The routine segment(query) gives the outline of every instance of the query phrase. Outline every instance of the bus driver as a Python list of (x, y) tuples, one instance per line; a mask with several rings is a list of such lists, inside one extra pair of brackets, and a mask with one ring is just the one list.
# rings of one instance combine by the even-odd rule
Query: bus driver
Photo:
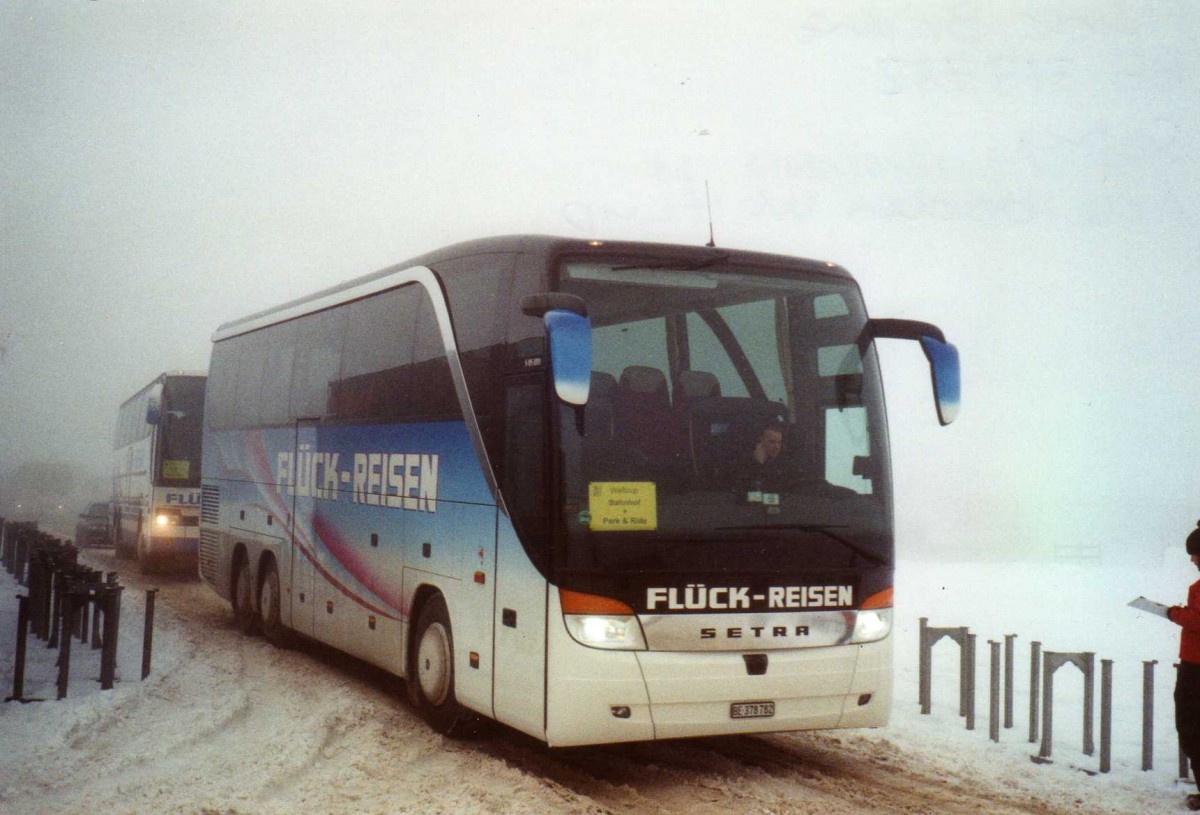
[(782, 456), (784, 441), (783, 427), (775, 423), (764, 426), (758, 435), (754, 446), (749, 455), (735, 465), (736, 490), (747, 492), (747, 500), (754, 503), (763, 501), (763, 493), (776, 495), (784, 489), (789, 476), (788, 467), (789, 462)]

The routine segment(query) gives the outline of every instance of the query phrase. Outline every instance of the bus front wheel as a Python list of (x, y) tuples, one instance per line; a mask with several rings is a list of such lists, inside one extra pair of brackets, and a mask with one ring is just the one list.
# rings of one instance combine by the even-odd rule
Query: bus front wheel
[(454, 664), (453, 637), (448, 612), (443, 598), (437, 594), (423, 606), (415, 627), (408, 674), (406, 682), (409, 699), (428, 723), (437, 731), (449, 736), (464, 719), (464, 711), (457, 701), (454, 690)]
[[(118, 515), (116, 524), (114, 530), (114, 542), (115, 554), (118, 559), (130, 559), (135, 557), (136, 553), (136, 540), (134, 547), (129, 545), (122, 522), (121, 516)], [(141, 528), (140, 521), (137, 526), (136, 534), (140, 536)]]
[(155, 555), (150, 551), (149, 542), (146, 535), (139, 530), (135, 548), (135, 558), (138, 563), (140, 571), (144, 574), (154, 574), (157, 570), (157, 564)]

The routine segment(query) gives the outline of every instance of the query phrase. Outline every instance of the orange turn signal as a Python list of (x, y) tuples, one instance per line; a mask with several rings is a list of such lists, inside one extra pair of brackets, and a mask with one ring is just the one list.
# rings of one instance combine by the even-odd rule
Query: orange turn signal
[(634, 610), (628, 605), (616, 599), (559, 588), (561, 608), (564, 614), (571, 614), (601, 616), (631, 616), (635, 614)]
[(863, 610), (886, 608), (893, 608), (893, 587), (889, 587), (867, 598), (862, 605)]

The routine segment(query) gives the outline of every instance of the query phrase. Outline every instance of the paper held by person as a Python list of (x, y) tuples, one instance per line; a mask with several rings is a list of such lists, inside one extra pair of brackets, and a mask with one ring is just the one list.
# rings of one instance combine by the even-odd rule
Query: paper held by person
[(1136, 609), (1150, 613), (1167, 619), (1169, 606), (1149, 600), (1143, 596), (1140, 596), (1126, 604)]

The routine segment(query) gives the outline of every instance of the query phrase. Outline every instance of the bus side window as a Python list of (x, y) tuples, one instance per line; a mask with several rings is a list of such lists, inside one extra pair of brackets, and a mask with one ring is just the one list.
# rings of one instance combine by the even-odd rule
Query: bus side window
[(260, 395), (261, 406), (259, 416), (260, 423), (267, 425), (279, 425), (290, 423), (289, 398), (293, 376), (293, 365), (295, 357), (296, 321), (271, 329), (272, 341), (267, 348), (263, 373), (263, 379)]
[(305, 316), (297, 321), (296, 349), (291, 381), (290, 414), (292, 419), (328, 417), (333, 414), (333, 389), (339, 373), (343, 330), (346, 319), (346, 309), (331, 309)]
[(436, 313), (426, 291), (421, 289), (414, 350), (413, 385), (411, 392), (414, 400), (413, 413), (423, 418), (450, 418), (461, 419), (462, 415), (453, 379), (447, 359), (446, 347)]
[(238, 348), (239, 338), (232, 338), (215, 343), (210, 368), (210, 374), (207, 384), (207, 393), (205, 415), (206, 424), (213, 429), (226, 429), (232, 427), (234, 422), (234, 405), (238, 364)]
[(849, 488), (860, 494), (872, 494), (873, 485), (871, 480), (855, 473), (855, 459), (870, 456), (870, 443), (866, 407), (849, 407), (844, 409), (828, 408), (825, 412), (825, 479), (829, 484)]
[(416, 318), (417, 286), (409, 285), (356, 302), (347, 307), (347, 331), (343, 350), (340, 377), (336, 385), (336, 413), (341, 419), (396, 418), (411, 414), (411, 396), (412, 354)]
[(264, 340), (264, 333), (260, 331), (244, 335), (230, 341), (237, 343), (237, 369), (235, 391), (233, 402), (233, 426), (238, 427), (252, 427), (260, 425), (261, 407), (261, 395), (266, 363), (268, 345)]

